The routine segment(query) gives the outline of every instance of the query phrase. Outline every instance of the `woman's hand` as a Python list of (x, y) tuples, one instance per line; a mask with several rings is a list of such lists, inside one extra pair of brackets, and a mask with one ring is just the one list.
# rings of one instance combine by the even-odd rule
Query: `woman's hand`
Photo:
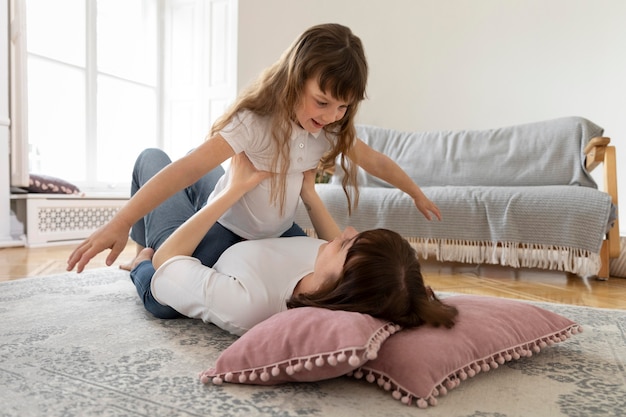
[(231, 174), (228, 187), (238, 191), (243, 195), (257, 186), (262, 181), (270, 176), (270, 172), (258, 170), (251, 162), (245, 153), (242, 152), (232, 157), (231, 162)]
[(319, 238), (329, 241), (341, 235), (341, 231), (327, 209), (319, 196), (315, 187), (316, 169), (304, 171), (302, 187), (300, 195), (308, 214), (312, 224)]
[(269, 172), (257, 170), (249, 160), (245, 153), (241, 153), (232, 157), (230, 168), (229, 184), (216, 195), (201, 209), (188, 219), (172, 233), (156, 251), (152, 260), (154, 267), (158, 269), (162, 264), (172, 257), (181, 255), (190, 257), (210, 229), (225, 212), (245, 194), (271, 175)]
[(301, 191), (301, 197), (306, 204), (308, 196), (316, 195), (318, 193), (315, 189), (315, 181), (317, 173), (317, 169), (313, 169), (303, 172), (303, 181)]

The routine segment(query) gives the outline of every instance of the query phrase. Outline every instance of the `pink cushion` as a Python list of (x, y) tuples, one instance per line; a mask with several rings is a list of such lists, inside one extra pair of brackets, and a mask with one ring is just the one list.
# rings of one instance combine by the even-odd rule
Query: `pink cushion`
[(352, 375), (357, 378), (363, 378), (391, 392), (393, 397), (407, 404), (416, 403), (419, 408), (437, 404), (437, 397), (458, 386), (460, 382), (481, 372), (496, 368), (507, 361), (531, 356), (545, 347), (564, 340), (582, 330), (578, 324), (560, 315), (527, 303), (507, 299), (478, 296), (454, 296), (444, 299), (446, 303), (457, 307), (459, 314), (456, 325), (451, 329), (426, 326), (400, 331), (386, 341), (379, 352), (378, 358), (367, 363)]
[(29, 185), (26, 190), (30, 193), (38, 193), (61, 194), (75, 194), (80, 192), (80, 189), (75, 185), (59, 178), (51, 176), (31, 173), (29, 176)]
[(268, 385), (291, 381), (314, 381), (338, 377), (354, 370), (369, 360), (375, 359), (382, 343), (398, 328), (391, 323), (363, 314), (309, 307), (303, 307), (282, 312), (256, 325), (236, 341), (219, 356), (214, 368), (209, 369), (201, 374), (201, 382), (220, 384), (224, 381), (229, 382)]

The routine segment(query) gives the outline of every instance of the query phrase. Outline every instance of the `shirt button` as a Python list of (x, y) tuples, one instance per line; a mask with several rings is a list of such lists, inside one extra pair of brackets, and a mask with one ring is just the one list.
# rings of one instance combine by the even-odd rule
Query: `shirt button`
[(297, 157), (297, 162), (301, 163), (303, 160), (302, 156), (301, 158), (300, 156), (298, 159)]
[(301, 143), (298, 145), (300, 149), (304, 148), (304, 143)]

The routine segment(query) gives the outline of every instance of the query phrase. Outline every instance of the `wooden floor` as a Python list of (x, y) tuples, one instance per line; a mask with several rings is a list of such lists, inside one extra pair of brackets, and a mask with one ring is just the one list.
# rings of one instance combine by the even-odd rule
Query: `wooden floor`
[[(463, 264), (438, 263), (433, 261), (424, 261), (423, 266), (423, 273), (427, 284), (431, 286), (437, 291), (487, 295), (519, 299), (589, 306), (593, 307), (626, 309), (626, 278), (612, 278), (607, 281), (586, 280), (565, 273), (526, 269), (516, 269), (487, 265), (480, 266)], [(67, 258), (75, 246), (71, 245), (40, 248), (0, 248), (0, 281), (16, 280), (26, 277), (50, 275), (65, 272)], [(134, 244), (130, 243), (114, 265), (131, 260), (135, 254)], [(105, 253), (99, 255), (88, 264), (87, 269), (105, 267)]]

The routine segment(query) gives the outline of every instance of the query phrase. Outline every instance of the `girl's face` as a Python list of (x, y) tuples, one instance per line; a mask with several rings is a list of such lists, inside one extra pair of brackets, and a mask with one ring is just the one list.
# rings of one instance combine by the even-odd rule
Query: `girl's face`
[(310, 133), (316, 134), (325, 126), (335, 122), (343, 118), (348, 108), (349, 104), (345, 102), (337, 100), (329, 94), (324, 93), (320, 88), (316, 77), (310, 78), (306, 81), (302, 97), (295, 110), (297, 122), (304, 129)]
[(348, 250), (354, 244), (354, 239), (359, 233), (352, 227), (347, 227), (340, 236), (331, 241), (320, 246), (314, 267), (314, 273), (318, 280), (318, 288), (332, 280), (337, 280), (340, 276), (344, 266)]

